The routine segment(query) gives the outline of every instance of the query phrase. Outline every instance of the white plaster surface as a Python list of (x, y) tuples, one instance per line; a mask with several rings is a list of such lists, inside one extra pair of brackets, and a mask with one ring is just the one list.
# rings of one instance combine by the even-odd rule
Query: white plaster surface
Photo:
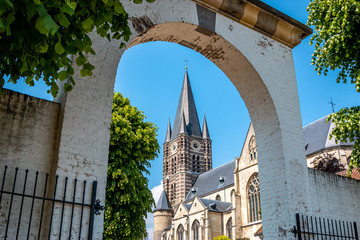
[(359, 227), (360, 221), (360, 205), (359, 201), (360, 197), (360, 181), (313, 169), (309, 168), (308, 170), (309, 174), (309, 179), (311, 187), (311, 204), (313, 211), (313, 215), (337, 220), (354, 222), (355, 220)]

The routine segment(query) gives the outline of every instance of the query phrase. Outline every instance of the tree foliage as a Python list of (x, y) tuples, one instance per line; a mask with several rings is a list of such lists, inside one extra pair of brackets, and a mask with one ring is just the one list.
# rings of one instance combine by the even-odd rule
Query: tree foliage
[(145, 115), (135, 107), (132, 107), (128, 98), (124, 98), (121, 93), (115, 93), (113, 101), (112, 112), (110, 147), (107, 180), (104, 231), (104, 239), (142, 239), (146, 231), (146, 226), (144, 218), (152, 209), (154, 202), (151, 191), (148, 188), (148, 179), (143, 175), (149, 173), (147, 169), (150, 165), (150, 160), (153, 160), (159, 152), (159, 145), (156, 138), (157, 134), (157, 128), (153, 123), (145, 122)]
[(330, 114), (326, 121), (330, 121), (335, 125), (330, 135), (330, 138), (334, 137), (337, 144), (339, 141), (344, 142), (350, 141), (355, 143), (354, 144), (350, 160), (350, 164), (349, 167), (350, 171), (355, 167), (360, 168), (360, 106), (355, 107), (341, 109), (339, 112)]
[(312, 60), (312, 64), (315, 65), (315, 69), (319, 75), (323, 72), (325, 76), (329, 70), (339, 69), (339, 73), (337, 78), (337, 82), (342, 82), (346, 83), (349, 78), (351, 83), (355, 83), (356, 90), (360, 93), (360, 30), (360, 0), (312, 0), (307, 8), (309, 15), (307, 25), (315, 25), (315, 32), (311, 38), (310, 44), (315, 44), (315, 49)]
[(229, 240), (231, 239), (226, 236), (222, 235), (220, 236), (214, 237), (213, 240)]
[[(95, 54), (89, 34), (95, 29), (97, 34), (108, 39), (120, 39), (128, 41), (131, 33), (127, 24), (128, 16), (120, 2), (116, 0), (0, 0), (0, 94), (4, 84), (4, 77), (9, 75), (9, 81), (15, 83), (21, 78), (25, 78), (25, 82), (30, 86), (34, 85), (34, 80), (43, 79), (50, 88), (51, 94), (55, 97), (58, 91), (57, 79), (61, 80), (70, 79), (65, 85), (65, 91), (71, 90), (75, 84), (73, 77), (72, 56), (76, 56), (76, 64), (81, 67), (81, 76), (91, 76), (94, 68), (87, 60), (87, 54)], [(131, 0), (136, 3), (141, 3), (143, 0)], [(124, 46), (124, 41), (120, 46)], [(154, 0), (146, 0), (151, 2)]]

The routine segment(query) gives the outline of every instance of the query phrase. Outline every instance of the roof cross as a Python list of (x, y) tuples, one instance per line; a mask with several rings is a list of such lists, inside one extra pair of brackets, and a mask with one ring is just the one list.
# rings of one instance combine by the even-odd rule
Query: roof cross
[(329, 102), (328, 103), (332, 105), (332, 110), (334, 114), (334, 105), (336, 105), (333, 101), (331, 96), (331, 101)]

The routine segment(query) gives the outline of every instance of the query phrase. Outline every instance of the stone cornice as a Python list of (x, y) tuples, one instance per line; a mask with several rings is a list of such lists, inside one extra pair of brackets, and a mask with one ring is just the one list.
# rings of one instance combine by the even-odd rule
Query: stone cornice
[(258, 0), (236, 0), (238, 1), (230, 0), (192, 0), (200, 5), (226, 16), (246, 26), (264, 34), (292, 48), (299, 44), (303, 39), (312, 34), (312, 29), (287, 15)]

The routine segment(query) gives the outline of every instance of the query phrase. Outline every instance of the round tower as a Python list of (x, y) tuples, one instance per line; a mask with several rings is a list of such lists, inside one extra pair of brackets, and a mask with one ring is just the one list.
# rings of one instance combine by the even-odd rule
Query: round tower
[(163, 190), (161, 194), (155, 209), (153, 210), (154, 218), (154, 230), (153, 239), (156, 240), (161, 240), (161, 237), (165, 229), (171, 226), (173, 212), (168, 200), (167, 196), (164, 190)]

